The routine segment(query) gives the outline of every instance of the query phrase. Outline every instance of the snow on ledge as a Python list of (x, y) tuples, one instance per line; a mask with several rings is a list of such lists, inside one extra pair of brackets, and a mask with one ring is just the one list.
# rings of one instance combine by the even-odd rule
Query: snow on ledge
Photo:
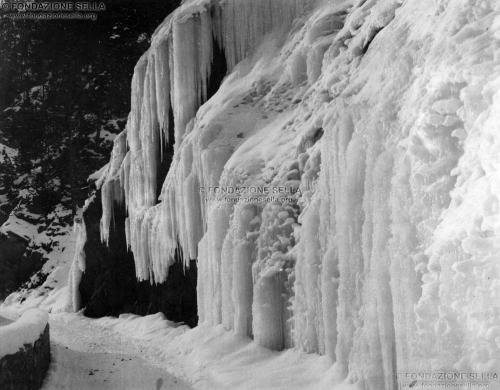
[(19, 319), (8, 325), (0, 326), (0, 358), (17, 352), (26, 344), (33, 344), (40, 336), (43, 332), (48, 322), (48, 314), (45, 312), (38, 309), (30, 309), (23, 313)]

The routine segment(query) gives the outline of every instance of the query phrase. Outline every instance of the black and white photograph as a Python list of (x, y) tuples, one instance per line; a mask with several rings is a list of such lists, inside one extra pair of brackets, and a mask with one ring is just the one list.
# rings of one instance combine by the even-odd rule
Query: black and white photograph
[(500, 0), (0, 0), (0, 390), (500, 390)]

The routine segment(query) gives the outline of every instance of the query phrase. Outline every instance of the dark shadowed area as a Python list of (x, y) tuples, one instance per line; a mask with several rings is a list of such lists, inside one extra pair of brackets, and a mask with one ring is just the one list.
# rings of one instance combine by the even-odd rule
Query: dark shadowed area
[(92, 317), (99, 317), (109, 315), (116, 316), (123, 313), (133, 313), (143, 315), (163, 312), (169, 320), (185, 323), (194, 327), (197, 323), (196, 290), (196, 262), (192, 260), (190, 268), (185, 270), (180, 261), (171, 267), (166, 282), (156, 285), (151, 285), (149, 281), (141, 282), (136, 281), (135, 266), (132, 253), (128, 251), (126, 246), (124, 225), (125, 215), (123, 208), (116, 206), (114, 213), (114, 225), (110, 232), (108, 247), (100, 241), (99, 223), (102, 211), (98, 191), (96, 200), (92, 203), (84, 214), (84, 218), (87, 230), (87, 241), (85, 245), (86, 263), (86, 269), (82, 276), (80, 284), (80, 292), (85, 315)]

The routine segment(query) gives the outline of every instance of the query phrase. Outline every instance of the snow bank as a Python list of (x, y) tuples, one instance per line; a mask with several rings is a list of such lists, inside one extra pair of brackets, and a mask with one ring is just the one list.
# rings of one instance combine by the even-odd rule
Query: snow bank
[(178, 326), (168, 321), (160, 314), (148, 316), (123, 315), (118, 318), (105, 318), (97, 320), (98, 324), (122, 334), (128, 342), (135, 340), (145, 343), (159, 355), (169, 371), (179, 377), (184, 378), (197, 389), (281, 389), (285, 388), (301, 390), (310, 389), (323, 389), (324, 373), (328, 370), (329, 364), (328, 359), (291, 350), (281, 353), (277, 353), (260, 347), (249, 339), (228, 333), (221, 327), (213, 327), (203, 326), (193, 329), (183, 326)]
[[(104, 186), (103, 240), (109, 225), (113, 202), (124, 199), (128, 212), (127, 239), (135, 258), (138, 279), (164, 282), (179, 244), (187, 261), (197, 258), (200, 329), (224, 328), (272, 349), (294, 348), (325, 356), (333, 362), (330, 382), (363, 389), (388, 390), (398, 388), (398, 372), (449, 370), (492, 371), (500, 369), (499, 329), (500, 305), (498, 242), (500, 238), (499, 134), (500, 86), (500, 6), (496, 0), (449, 1), (353, 0), (331, 2), (246, 1), (188, 1), (157, 30), (151, 49), (137, 65), (132, 86), (132, 109), (126, 131), (126, 152), (117, 140)], [(204, 103), (213, 47), (210, 32), (224, 51), (230, 72), (215, 95)], [(168, 110), (173, 112), (175, 153), (169, 174), (163, 183), (156, 182), (156, 172), (167, 131)], [(257, 190), (283, 188), (286, 192), (264, 201), (230, 190), (246, 188)]]
[(14, 322), (4, 326), (0, 326), (0, 358), (8, 355), (13, 354), (22, 349), (25, 344), (33, 344), (40, 337), (48, 323), (48, 316), (46, 312), (36, 309), (30, 309), (23, 313), (20, 318)]

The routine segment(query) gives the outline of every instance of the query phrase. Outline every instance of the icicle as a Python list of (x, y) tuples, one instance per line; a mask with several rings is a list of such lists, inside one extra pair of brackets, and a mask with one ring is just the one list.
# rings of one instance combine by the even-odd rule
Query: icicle
[(320, 281), (321, 277), (321, 248), (319, 240), (319, 226), (318, 222), (320, 219), (319, 212), (320, 200), (317, 196), (310, 205), (308, 209), (301, 219), (302, 225), (297, 264), (296, 263), (295, 272), (296, 277), (295, 284), (294, 315), (295, 321), (295, 345), (308, 352), (324, 353), (324, 343), (322, 303), (322, 293)]
[(171, 107), (170, 98), (170, 75), (169, 52), (169, 47), (168, 38), (159, 42), (156, 48), (155, 55), (155, 85), (157, 108), (157, 116), (160, 127), (162, 131), (161, 142), (161, 151), (163, 150), (164, 144), (164, 140), (168, 143), (172, 141), (169, 138), (169, 112)]
[(86, 241), (86, 228), (83, 220), (75, 221), (73, 234), (76, 236), (75, 251), (73, 260), (69, 274), (69, 278), (68, 287), (71, 299), (70, 305), (71, 311), (76, 312), (81, 309), (81, 301), (79, 287), (82, 274), (85, 270), (85, 253), (84, 248)]
[(87, 239), (87, 235), (85, 222), (82, 216), (89, 206), (95, 199), (95, 194), (85, 201), (83, 208), (79, 210), (74, 220), (73, 230), (73, 234), (75, 238), (75, 244), (74, 253), (68, 279), (68, 309), (74, 312), (76, 312), (81, 309), (81, 300), (79, 287), (82, 275), (86, 268), (86, 255), (84, 250)]
[(289, 204), (283, 205), (271, 203), (265, 206), (261, 215), (262, 221), (257, 242), (257, 259), (253, 265), (254, 297), (252, 308), (253, 322), (253, 333), (256, 341), (259, 345), (276, 350), (280, 350), (291, 345), (289, 331), (287, 325), (290, 315), (288, 306), (291, 293), (287, 287), (288, 277), (294, 262), (287, 253), (295, 244), (293, 231), (296, 220), (295, 210)]
[(103, 211), (100, 223), (101, 241), (108, 243), (110, 225), (113, 218), (114, 202), (122, 203), (124, 198), (124, 193), (120, 183), (121, 167), (126, 154), (126, 132), (124, 131), (115, 138), (109, 165), (107, 170), (105, 173), (105, 180), (101, 187), (101, 201)]
[(222, 248), (221, 255), (221, 309), (222, 323), (226, 330), (231, 330), (234, 328), (234, 303), (232, 299), (233, 273), (233, 231), (229, 230), (225, 236)]
[(274, 30), (282, 28), (285, 29), (289, 28), (294, 19), (302, 14), (307, 10), (311, 9), (315, 2), (314, 0), (254, 0), (250, 1), (242, 0), (229, 0), (223, 5), (221, 13), (216, 16), (222, 20), (217, 20), (215, 26), (221, 31), (216, 31), (215, 36), (218, 37), (220, 46), (224, 48), (228, 64), (228, 68), (231, 69), (244, 58), (261, 42), (264, 35)]
[(256, 235), (248, 234), (254, 231), (258, 231), (260, 223), (257, 207), (253, 205), (243, 204), (239, 204), (235, 207), (234, 214), (233, 227), (234, 231), (233, 236), (233, 268), (232, 299), (234, 303), (234, 330), (237, 334), (247, 336), (252, 336), (252, 311), (253, 291), (252, 266), (254, 259), (254, 253), (256, 249)]

